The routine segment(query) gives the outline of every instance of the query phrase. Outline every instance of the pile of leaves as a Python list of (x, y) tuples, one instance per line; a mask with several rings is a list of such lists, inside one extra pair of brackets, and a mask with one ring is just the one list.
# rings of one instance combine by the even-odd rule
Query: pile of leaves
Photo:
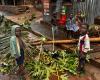
[(74, 75), (77, 75), (77, 71), (76, 71), (78, 63), (78, 59), (76, 54), (74, 53), (69, 53), (65, 50), (49, 51), (45, 50), (41, 53), (40, 53), (36, 56), (39, 56), (33, 59), (34, 60), (26, 61), (25, 66), (28, 71), (29, 71), (30, 77), (31, 75), (32, 80), (49, 80), (52, 75), (56, 75), (58, 78), (59, 79), (64, 80), (68, 80), (67, 72), (68, 74), (68, 72)]

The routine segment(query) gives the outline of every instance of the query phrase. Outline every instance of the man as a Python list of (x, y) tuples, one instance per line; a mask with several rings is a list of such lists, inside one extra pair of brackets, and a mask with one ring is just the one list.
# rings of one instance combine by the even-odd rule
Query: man
[(84, 69), (86, 57), (87, 52), (90, 51), (90, 40), (88, 34), (88, 27), (90, 27), (86, 24), (82, 24), (80, 31), (80, 35), (78, 44), (78, 48), (79, 54), (78, 53), (79, 58), (79, 62), (78, 69), (80, 71), (84, 71)]
[(17, 72), (18, 75), (24, 75), (25, 79), (26, 80), (30, 80), (26, 74), (25, 72), (24, 65), (24, 55), (25, 45), (22, 39), (21, 35), (21, 31), (20, 26), (16, 25), (13, 25), (11, 30), (11, 34), (12, 34), (10, 39), (10, 43), (11, 53), (12, 57), (15, 57), (17, 64), (19, 68)]

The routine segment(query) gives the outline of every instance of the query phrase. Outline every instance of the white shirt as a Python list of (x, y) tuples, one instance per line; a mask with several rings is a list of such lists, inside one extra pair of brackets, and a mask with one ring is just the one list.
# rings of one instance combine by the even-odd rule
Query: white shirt
[(84, 37), (85, 37), (84, 42), (84, 44), (82, 46), (82, 52), (88, 53), (86, 52), (90, 51), (90, 40), (88, 34), (85, 34), (87, 35), (81, 36), (79, 37), (78, 48), (79, 51), (80, 49), (80, 42), (83, 38)]

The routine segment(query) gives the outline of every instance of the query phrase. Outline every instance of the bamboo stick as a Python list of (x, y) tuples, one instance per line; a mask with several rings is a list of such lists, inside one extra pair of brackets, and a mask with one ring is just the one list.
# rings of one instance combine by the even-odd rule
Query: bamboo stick
[[(43, 44), (46, 45), (55, 43), (56, 44), (73, 44), (78, 43), (78, 39), (73, 39), (71, 40), (61, 40), (49, 41), (44, 42)], [(100, 38), (90, 38), (90, 42), (100, 42)], [(32, 45), (40, 45), (42, 43), (40, 42), (35, 42), (37, 43), (32, 42)]]

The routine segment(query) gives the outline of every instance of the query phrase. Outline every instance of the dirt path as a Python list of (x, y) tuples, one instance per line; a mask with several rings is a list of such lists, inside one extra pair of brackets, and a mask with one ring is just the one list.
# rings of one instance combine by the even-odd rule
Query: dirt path
[(87, 73), (91, 74), (91, 75), (93, 79), (94, 80), (100, 80), (100, 68), (95, 67), (95, 66), (90, 64), (86, 64), (85, 70), (86, 68)]

